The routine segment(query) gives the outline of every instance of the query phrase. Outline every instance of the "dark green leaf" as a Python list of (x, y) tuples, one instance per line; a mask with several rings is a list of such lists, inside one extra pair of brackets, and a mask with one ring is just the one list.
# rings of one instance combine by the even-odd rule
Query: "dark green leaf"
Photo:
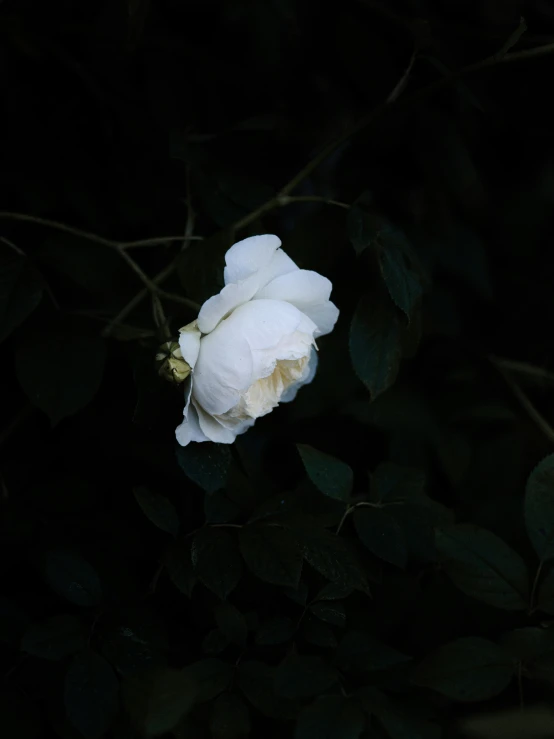
[(239, 582), (242, 572), (242, 563), (235, 538), (228, 532), (221, 529), (206, 527), (196, 534), (193, 540), (191, 552), (192, 563), (198, 579), (217, 596), (224, 600)]
[(274, 685), (275, 669), (258, 661), (241, 661), (238, 668), (239, 686), (242, 691), (251, 704), (265, 716), (276, 719), (284, 720), (292, 718), (297, 714), (297, 708), (295, 702), (275, 694)]
[(354, 669), (364, 671), (373, 671), (386, 669), (410, 660), (410, 657), (385, 644), (366, 632), (358, 631), (348, 631), (341, 640), (337, 652), (337, 656), (341, 665), (348, 669)]
[(145, 668), (156, 667), (164, 667), (167, 661), (166, 654), (168, 648), (166, 632), (158, 622), (149, 618), (149, 613), (139, 609), (135, 611), (128, 611), (113, 623), (104, 628), (102, 636), (102, 654), (121, 675), (127, 676)]
[(64, 615), (54, 616), (48, 620), (32, 624), (23, 635), (21, 643), (21, 649), (29, 654), (43, 659), (58, 660), (80, 651), (85, 646), (85, 634), (82, 625), (74, 616)]
[(525, 496), (525, 522), (529, 537), (540, 559), (544, 561), (554, 558), (554, 453), (543, 459), (534, 469), (528, 479)]
[(549, 614), (554, 615), (554, 569), (551, 569), (546, 575), (540, 584), (538, 591), (537, 602), (537, 607), (542, 611)]
[(0, 243), (0, 342), (8, 337), (15, 328), (22, 323), (39, 304), (43, 293), (43, 284), (40, 276), (23, 253), (11, 247), (4, 243)]
[(291, 600), (299, 605), (304, 606), (307, 601), (309, 592), (307, 586), (304, 582), (300, 582), (297, 588), (287, 587), (283, 588), (283, 593)]
[(345, 625), (346, 619), (346, 614), (343, 603), (336, 601), (319, 601), (311, 604), (309, 609), (312, 614), (318, 618), (328, 623), (341, 627)]
[(351, 595), (354, 590), (350, 587), (345, 587), (339, 583), (329, 582), (320, 590), (315, 598), (316, 601), (323, 601), (327, 600), (331, 601), (344, 599)]
[(419, 501), (424, 495), (425, 476), (423, 472), (415, 468), (402, 466), (387, 461), (378, 465), (371, 477), (371, 498), (373, 502), (380, 502), (389, 503), (396, 502)]
[(437, 559), (434, 528), (435, 516), (431, 507), (424, 503), (418, 504), (405, 503), (401, 505), (390, 506), (387, 510), (401, 528), (407, 547), (408, 555), (422, 562), (431, 562)]
[(61, 420), (78, 412), (91, 402), (99, 388), (103, 375), (106, 358), (106, 342), (99, 337), (88, 336), (53, 325), (50, 329), (44, 328), (26, 332), (17, 345), (15, 357), (15, 368), (18, 381), (32, 404), (47, 414), (53, 425), (58, 424)]
[(337, 640), (333, 631), (329, 626), (317, 619), (311, 616), (306, 616), (302, 622), (302, 637), (309, 643), (321, 647), (334, 649), (337, 645)]
[(499, 538), (491, 532), (476, 526), (467, 524), (458, 524), (436, 529), (436, 546), (446, 571), (456, 585), (465, 593), (491, 605), (508, 610), (523, 610), (529, 606), (529, 586), (527, 569), (521, 557)]
[(193, 679), (188, 671), (163, 667), (159, 667), (141, 671), (127, 678), (122, 687), (123, 700), (126, 712), (135, 728), (144, 736), (149, 737), (161, 735), (172, 730), (190, 710), (196, 698), (196, 687)]
[(164, 562), (171, 580), (177, 589), (190, 598), (196, 579), (191, 556), (191, 539), (181, 538), (172, 542), (166, 552)]
[(391, 297), (394, 302), (404, 313), (409, 321), (411, 321), (415, 307), (423, 292), (420, 277), (409, 265), (408, 257), (411, 248), (404, 234), (397, 228), (387, 223), (378, 234), (378, 260), (382, 276)]
[(84, 651), (77, 655), (69, 667), (65, 677), (64, 692), (64, 699), (66, 714), (69, 721), (86, 739), (100, 739), (110, 727), (117, 711), (119, 686), (117, 678), (109, 664), (99, 655), (92, 651)]
[(133, 491), (135, 499), (144, 513), (155, 526), (164, 531), (174, 536), (177, 536), (180, 524), (177, 512), (173, 504), (165, 497), (159, 494), (153, 493), (144, 487), (136, 487)]
[(376, 224), (375, 216), (370, 212), (371, 196), (365, 193), (352, 205), (348, 213), (347, 220), (348, 233), (350, 240), (357, 255), (359, 255), (372, 244), (373, 237), (375, 232)]
[(210, 714), (210, 729), (214, 739), (240, 739), (249, 735), (250, 731), (250, 718), (248, 708), (242, 699), (237, 695), (233, 693), (223, 693), (216, 699), (211, 707)]
[(379, 720), (387, 732), (390, 739), (441, 739), (442, 731), (439, 725), (418, 716), (408, 715), (402, 712), (398, 712), (394, 710), (383, 710), (378, 714)]
[(192, 443), (185, 447), (178, 446), (176, 451), (178, 463), (182, 470), (191, 480), (208, 493), (212, 493), (224, 487), (232, 459), (230, 450), (227, 445), (207, 442), (203, 443)]
[(319, 656), (307, 656), (292, 654), (277, 667), (275, 674), (275, 691), (278, 695), (291, 699), (314, 696), (328, 689), (337, 682), (339, 676), (335, 668), (327, 664)]
[(243, 527), (239, 533), (239, 539), (240, 549), (246, 563), (252, 573), (262, 580), (273, 584), (296, 588), (299, 583), (302, 566), (302, 552), (295, 538), (286, 530), (276, 526), (271, 526), (251, 524)]
[(501, 642), (502, 646), (516, 659), (526, 662), (532, 661), (554, 651), (554, 632), (553, 628), (525, 627), (506, 632), (502, 637)]
[(98, 575), (95, 569), (77, 553), (62, 550), (48, 552), (42, 557), (41, 568), (44, 577), (49, 586), (59, 595), (78, 606), (87, 607), (99, 605), (102, 600), (102, 586)]
[(509, 685), (514, 673), (514, 663), (509, 653), (492, 642), (485, 639), (472, 637), (459, 639), (444, 645), (426, 657), (418, 666), (413, 676), (413, 682), (417, 685), (431, 688), (453, 700), (464, 702), (487, 700), (501, 693)]
[(243, 616), (238, 609), (228, 602), (218, 604), (214, 612), (216, 622), (220, 630), (227, 637), (229, 641), (244, 647), (245, 646), (248, 632), (246, 623)]
[(369, 587), (365, 574), (354, 552), (347, 541), (325, 530), (314, 527), (305, 527), (298, 532), (304, 547), (304, 557), (309, 564), (327, 579), (345, 588), (352, 588), (368, 593)]
[(227, 497), (224, 491), (219, 490), (205, 496), (204, 501), (204, 508), (206, 523), (215, 524), (228, 523), (233, 521), (238, 517), (240, 510), (238, 505)]
[(400, 333), (398, 323), (394, 314), (382, 307), (377, 307), (368, 296), (364, 296), (360, 301), (353, 318), (350, 331), (350, 353), (354, 369), (360, 379), (370, 391), (372, 399), (376, 398), (394, 383), (400, 366), (401, 350)]
[(296, 625), (290, 618), (282, 616), (278, 616), (269, 619), (261, 624), (256, 633), (255, 642), (259, 645), (273, 645), (285, 643), (292, 638), (296, 630)]
[(353, 472), (349, 465), (334, 457), (319, 451), (308, 445), (298, 444), (298, 449), (308, 476), (315, 486), (326, 496), (343, 502), (347, 501), (352, 491), (353, 479)]
[(302, 711), (298, 718), (294, 735), (295, 739), (358, 739), (364, 730), (365, 726), (365, 716), (357, 703), (342, 696), (329, 695), (320, 697)]
[(204, 638), (202, 641), (202, 651), (208, 655), (217, 655), (224, 651), (230, 645), (230, 640), (221, 630), (217, 628), (211, 630)]
[(522, 739), (550, 739), (554, 734), (554, 717), (550, 707), (517, 707), (505, 710), (476, 714), (464, 720), (461, 726), (466, 736), (476, 739)]
[(353, 514), (354, 526), (361, 541), (373, 554), (390, 563), (402, 568), (406, 566), (407, 560), (407, 546), (403, 530), (393, 516), (384, 509), (372, 506), (358, 506)]
[(234, 665), (215, 658), (209, 658), (193, 663), (186, 668), (193, 680), (196, 687), (197, 701), (202, 702), (210, 700), (218, 695), (227, 689), (233, 677), (234, 669)]

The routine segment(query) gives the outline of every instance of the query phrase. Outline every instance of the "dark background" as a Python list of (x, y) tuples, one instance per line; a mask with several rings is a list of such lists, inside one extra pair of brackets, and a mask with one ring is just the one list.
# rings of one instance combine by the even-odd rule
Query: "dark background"
[[(234, 739), (246, 736), (420, 739), (459, 735), (468, 716), (531, 708), (552, 698), (554, 640), (548, 629), (554, 609), (554, 579), (549, 571), (554, 525), (553, 483), (539, 481), (544, 536), (523, 513), (527, 477), (554, 445), (552, 384), (554, 144), (553, 140), (554, 6), (545, 0), (456, 0), (232, 1), (120, 0), (85, 2), (0, 2), (1, 196), (0, 214), (1, 458), (0, 730), (3, 737), (131, 737), (172, 732), (175, 737)], [(334, 333), (321, 340), (319, 374), (291, 406), (277, 408), (230, 448), (202, 443), (177, 452), (173, 432), (182, 414), (182, 390), (162, 383), (153, 359), (163, 337), (148, 296), (114, 326), (111, 322), (144, 286), (116, 249), (120, 242), (184, 235), (187, 224), (204, 241), (173, 241), (127, 251), (150, 278), (168, 267), (160, 299), (172, 333), (197, 315), (184, 298), (200, 303), (221, 286), (224, 251), (236, 240), (255, 233), (277, 233), (298, 265), (329, 276), (341, 315)], [(307, 444), (350, 465), (354, 473), (351, 503), (382, 499), (379, 480), (389, 476), (411, 503), (387, 518), (361, 521), (351, 514), (334, 536), (345, 509), (301, 464), (297, 443)], [(455, 522), (487, 529), (484, 544), (473, 528), (454, 552), (432, 535)], [(470, 636), (489, 641), (461, 649), (462, 656), (433, 657), (437, 648)], [(510, 736), (536, 736), (546, 718), (525, 714)], [(528, 570), (527, 603), (512, 600), (521, 583), (520, 560)], [(286, 204), (271, 199), (307, 167)], [(243, 531), (247, 528), (272, 539), (257, 550)], [(504, 726), (493, 722), (480, 736), (506, 736)], [(502, 649), (514, 679), (505, 675), (492, 642)], [(382, 267), (388, 253), (401, 255), (392, 274)], [(331, 600), (318, 596), (328, 580), (337, 584)], [(314, 167), (314, 156), (335, 140), (330, 155)], [(325, 200), (356, 206), (350, 212)]]

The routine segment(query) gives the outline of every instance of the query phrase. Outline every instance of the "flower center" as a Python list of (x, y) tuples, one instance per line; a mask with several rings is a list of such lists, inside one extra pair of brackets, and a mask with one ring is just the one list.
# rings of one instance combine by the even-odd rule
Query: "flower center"
[(291, 385), (299, 381), (305, 373), (306, 366), (309, 361), (309, 354), (298, 359), (290, 360), (278, 360), (272, 373), (268, 376), (255, 381), (244, 395), (244, 409), (248, 415), (254, 418), (267, 414), (277, 406), (285, 390)]

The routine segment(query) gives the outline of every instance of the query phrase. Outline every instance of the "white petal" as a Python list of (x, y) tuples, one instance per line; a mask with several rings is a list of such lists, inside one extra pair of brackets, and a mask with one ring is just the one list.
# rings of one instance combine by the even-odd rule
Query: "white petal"
[(179, 330), (179, 345), (185, 361), (190, 365), (191, 369), (195, 366), (198, 356), (200, 348), (200, 340), (201, 334), (198, 328), (198, 322), (194, 321)]
[(318, 328), (317, 335), (323, 335), (328, 333), (333, 329), (340, 311), (328, 300), (332, 289), (332, 283), (325, 277), (313, 271), (303, 270), (298, 270), (278, 276), (257, 292), (255, 299), (261, 299), (268, 298), (286, 301), (292, 304), (312, 319)]
[(289, 386), (281, 396), (280, 402), (291, 402), (296, 396), (299, 389), (304, 385), (311, 383), (315, 376), (318, 364), (318, 358), (316, 349), (312, 349), (309, 363), (307, 364), (304, 376), (296, 383)]
[(192, 381), (190, 381), (187, 390), (187, 398), (184, 413), (184, 418), (182, 423), (176, 428), (175, 432), (178, 443), (182, 446), (187, 446), (191, 441), (198, 442), (209, 441), (208, 437), (204, 434), (199, 424), (198, 415), (195, 408), (191, 402)]
[(269, 263), (274, 253), (282, 245), (280, 240), (276, 235), (267, 234), (250, 237), (236, 243), (228, 250), (225, 256), (226, 266), (224, 272), (225, 284), (241, 281), (259, 271)]
[(234, 442), (237, 432), (233, 432), (233, 430), (225, 426), (215, 417), (209, 414), (199, 405), (198, 405), (193, 398), (192, 403), (198, 415), (199, 423), (202, 432), (212, 441), (219, 443), (230, 444)]

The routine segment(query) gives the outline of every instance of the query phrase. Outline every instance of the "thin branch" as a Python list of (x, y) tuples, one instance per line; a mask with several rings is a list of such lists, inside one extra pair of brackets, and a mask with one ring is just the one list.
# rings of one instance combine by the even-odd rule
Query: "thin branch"
[(4, 243), (6, 245), (18, 254), (18, 255), (26, 258), (26, 256), (25, 252), (18, 247), (12, 242), (8, 239), (2, 236), (0, 236), (0, 242)]
[(349, 204), (334, 200), (319, 196), (292, 196), (286, 195), (277, 198), (277, 205), (282, 207), (290, 205), (290, 204), (306, 202), (316, 202), (338, 207), (344, 209), (349, 210), (351, 206)]
[(530, 601), (528, 613), (531, 614), (536, 610), (536, 594), (538, 586), (541, 576), (544, 563), (544, 560), (541, 560), (537, 568), (533, 582), (530, 597)]
[(494, 356), (493, 360), (496, 365), (509, 372), (511, 372), (532, 378), (538, 381), (542, 381), (550, 383), (554, 383), (554, 373), (541, 367), (524, 362), (496, 356)]
[(505, 370), (500, 363), (497, 362), (495, 357), (490, 354), (489, 360), (500, 373), (516, 399), (527, 414), (537, 427), (551, 443), (554, 443), (554, 430), (548, 422), (535, 407), (525, 393), (521, 389), (510, 373)]

